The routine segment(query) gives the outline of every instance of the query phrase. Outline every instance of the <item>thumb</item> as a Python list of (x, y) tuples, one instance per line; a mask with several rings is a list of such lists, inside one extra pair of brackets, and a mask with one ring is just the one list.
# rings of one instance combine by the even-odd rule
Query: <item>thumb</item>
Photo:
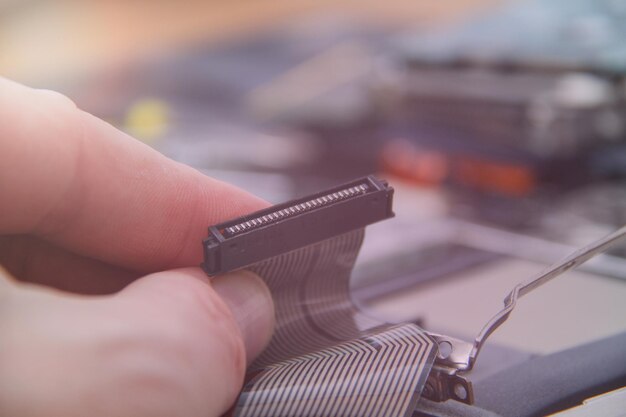
[(142, 310), (149, 328), (156, 325), (164, 343), (172, 342), (187, 363), (191, 362), (197, 377), (188, 379), (197, 383), (198, 394), (210, 400), (212, 409), (216, 404), (220, 404), (220, 413), (228, 409), (240, 391), (246, 368), (261, 352), (269, 342), (274, 324), (274, 311), (270, 291), (259, 277), (249, 271), (240, 271), (210, 279), (198, 268), (185, 268), (152, 274), (134, 282), (119, 294), (119, 302), (129, 303), (128, 307), (136, 311)]
[(262, 280), (254, 274), (248, 271), (241, 271), (233, 274), (217, 277), (211, 281), (212, 288), (227, 305), (237, 324), (243, 340), (246, 352), (246, 361), (249, 365), (263, 350), (269, 342), (274, 326), (274, 308), (270, 291)]
[(69, 417), (89, 415), (93, 417), (218, 416), (228, 410), (240, 391), (247, 362), (259, 353), (270, 338), (273, 322), (273, 306), (267, 289), (259, 277), (247, 272), (237, 272), (210, 281), (197, 267), (156, 273), (137, 280), (116, 295), (103, 297), (86, 297), (69, 294), (34, 285), (18, 284), (0, 276), (0, 415)]

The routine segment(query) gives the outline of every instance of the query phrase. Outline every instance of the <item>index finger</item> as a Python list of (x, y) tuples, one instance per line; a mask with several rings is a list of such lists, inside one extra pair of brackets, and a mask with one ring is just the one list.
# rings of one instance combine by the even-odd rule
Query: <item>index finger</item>
[(173, 161), (100, 120), (80, 110), (68, 99), (56, 93), (34, 90), (0, 78), (0, 234), (35, 234), (80, 254), (135, 270), (150, 271), (198, 264), (201, 259), (201, 241), (209, 225), (265, 207), (265, 202), (237, 188), (207, 177), (189, 167)]

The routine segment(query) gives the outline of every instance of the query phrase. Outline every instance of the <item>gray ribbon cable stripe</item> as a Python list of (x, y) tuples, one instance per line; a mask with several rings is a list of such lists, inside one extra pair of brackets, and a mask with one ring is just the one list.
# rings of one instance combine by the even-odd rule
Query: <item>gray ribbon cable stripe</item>
[(237, 417), (302, 416), (359, 416), (390, 417), (411, 415), (435, 360), (436, 348), (433, 340), (415, 324), (389, 325), (368, 317), (358, 311), (351, 301), (349, 291), (349, 278), (364, 236), (364, 230), (360, 229), (263, 261), (250, 268), (266, 281), (275, 299), (277, 321), (275, 335), (267, 349), (253, 364), (250, 369), (259, 373), (246, 384), (234, 411)]

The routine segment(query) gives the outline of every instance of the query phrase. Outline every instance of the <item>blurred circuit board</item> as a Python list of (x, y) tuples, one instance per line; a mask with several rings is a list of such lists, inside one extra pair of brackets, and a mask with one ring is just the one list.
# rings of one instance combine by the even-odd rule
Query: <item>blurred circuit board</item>
[[(516, 1), (455, 27), (398, 34), (350, 24), (336, 19), (307, 21), (223, 44), (200, 45), (76, 84), (71, 95), (82, 107), (118, 125), (170, 157), (277, 202), (374, 172), (412, 184), (406, 192), (418, 195), (436, 194), (440, 202), (436, 216), (463, 218), (574, 246), (624, 223), (626, 210), (624, 107), (626, 91), (622, 48), (626, 39), (626, 26), (620, 24), (626, 9), (620, 1)], [(424, 216), (408, 214), (405, 220), (419, 225)], [(459, 248), (450, 253), (477, 258)], [(424, 211), (422, 203), (411, 206), (415, 213)]]
[[(524, 197), (536, 197), (545, 190), (563, 192), (580, 185), (623, 176), (626, 168), (624, 113), (624, 45), (623, 8), (618, 1), (517, 1), (456, 27), (400, 35), (333, 20), (301, 23), (225, 44), (198, 46), (99, 77), (76, 88), (72, 95), (81, 106), (119, 125), (171, 157), (245, 186), (248, 177), (240, 171), (285, 175), (301, 194), (381, 169), (421, 184), (459, 188), (455, 194), (475, 206), (507, 205), (507, 199), (517, 200), (512, 206), (529, 207)], [(513, 213), (509, 225), (524, 224), (523, 214)], [(279, 202), (285, 193), (266, 197)], [(285, 190), (285, 180), (275, 188)], [(486, 220), (501, 221), (496, 215)]]

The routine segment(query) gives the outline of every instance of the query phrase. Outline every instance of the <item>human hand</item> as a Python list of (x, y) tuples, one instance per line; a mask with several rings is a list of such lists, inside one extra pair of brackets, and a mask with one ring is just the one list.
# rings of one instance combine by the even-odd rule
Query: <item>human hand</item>
[(266, 203), (238, 189), (206, 177), (192, 169), (168, 159), (103, 122), (77, 109), (71, 101), (55, 93), (33, 90), (0, 78), (0, 263), (7, 271), (0, 270), (0, 416), (203, 416), (219, 416), (229, 408), (239, 392), (247, 364), (261, 351), (270, 338), (273, 322), (271, 295), (260, 279), (247, 271), (209, 280), (198, 268), (187, 268), (201, 261), (201, 241), (208, 225), (265, 207)]

